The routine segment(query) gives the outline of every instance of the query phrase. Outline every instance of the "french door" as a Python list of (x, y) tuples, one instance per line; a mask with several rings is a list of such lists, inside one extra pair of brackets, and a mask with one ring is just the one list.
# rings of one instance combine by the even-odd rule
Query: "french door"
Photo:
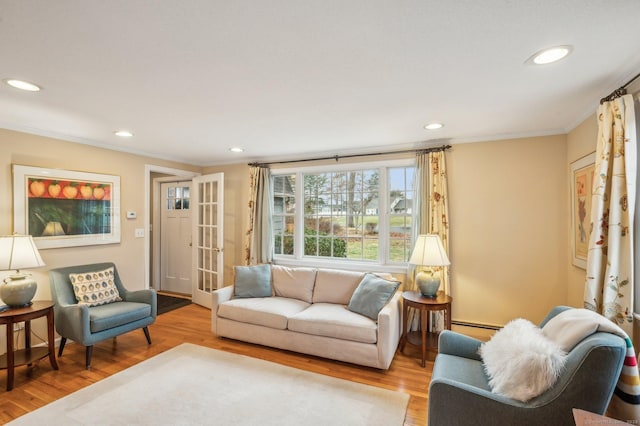
[(211, 308), (212, 304), (211, 297), (211, 292), (223, 286), (224, 258), (223, 236), (224, 202), (224, 173), (219, 173), (195, 177), (192, 182), (191, 198), (192, 224), (192, 301), (200, 305)]

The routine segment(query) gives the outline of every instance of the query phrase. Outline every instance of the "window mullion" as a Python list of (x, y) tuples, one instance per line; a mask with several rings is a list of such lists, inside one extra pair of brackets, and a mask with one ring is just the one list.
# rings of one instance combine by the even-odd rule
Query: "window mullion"
[(304, 209), (305, 203), (304, 180), (303, 172), (296, 172), (296, 206), (295, 210), (294, 255), (295, 259), (302, 259), (304, 254)]
[(378, 229), (379, 258), (381, 263), (389, 263), (389, 230), (388, 225), (389, 221), (388, 217), (389, 205), (388, 176), (386, 167), (381, 167), (379, 170), (379, 187), (378, 191), (379, 206)]

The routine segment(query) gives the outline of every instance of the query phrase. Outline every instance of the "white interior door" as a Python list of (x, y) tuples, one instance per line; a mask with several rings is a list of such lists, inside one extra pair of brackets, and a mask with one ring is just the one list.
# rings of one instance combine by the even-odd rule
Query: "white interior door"
[(191, 181), (162, 183), (160, 187), (162, 196), (161, 205), (161, 247), (160, 290), (191, 295), (192, 290), (192, 249), (191, 186)]
[(224, 209), (224, 173), (217, 173), (193, 178), (192, 204), (193, 208), (193, 226), (192, 233), (193, 237), (192, 272), (192, 302), (211, 308), (211, 291), (220, 288), (224, 285), (223, 227)]

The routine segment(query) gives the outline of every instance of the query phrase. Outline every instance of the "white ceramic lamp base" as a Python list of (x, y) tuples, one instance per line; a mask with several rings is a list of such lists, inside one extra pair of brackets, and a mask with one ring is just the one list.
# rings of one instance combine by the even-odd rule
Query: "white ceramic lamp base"
[(416, 284), (420, 292), (423, 296), (432, 298), (437, 296), (437, 293), (440, 286), (440, 279), (439, 277), (427, 272), (422, 271), (416, 274), (415, 279)]
[(0, 288), (0, 297), (5, 304), (11, 307), (19, 307), (28, 306), (36, 293), (37, 287), (36, 281), (27, 275), (15, 275), (5, 279), (3, 284)]

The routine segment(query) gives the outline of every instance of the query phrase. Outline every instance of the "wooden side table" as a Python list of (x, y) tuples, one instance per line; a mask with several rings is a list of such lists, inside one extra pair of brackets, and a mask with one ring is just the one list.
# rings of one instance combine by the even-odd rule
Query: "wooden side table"
[[(402, 352), (407, 342), (413, 345), (421, 346), (422, 350), (422, 367), (425, 367), (427, 350), (438, 352), (438, 337), (439, 333), (428, 332), (430, 324), (430, 317), (429, 313), (433, 311), (444, 311), (445, 323), (445, 328), (451, 331), (451, 308), (452, 298), (444, 293), (443, 291), (439, 291), (436, 296), (432, 298), (423, 296), (417, 291), (406, 291), (402, 293), (403, 301), (403, 330), (400, 345), (400, 351)], [(408, 308), (411, 307), (419, 310), (421, 323), (421, 331), (408, 332)]]
[[(14, 367), (22, 365), (29, 365), (36, 361), (48, 356), (53, 369), (58, 370), (58, 366), (55, 357), (55, 344), (54, 323), (53, 302), (49, 301), (34, 301), (30, 306), (18, 308), (11, 308), (0, 313), (0, 324), (5, 324), (7, 340), (6, 354), (0, 355), (0, 369), (7, 369), (7, 391), (12, 390), (14, 382)], [(45, 316), (47, 317), (48, 343), (47, 347), (39, 347), (31, 348), (31, 325), (30, 321)], [(14, 324), (21, 322), (25, 323), (24, 331), (25, 335), (25, 349), (14, 350)]]

